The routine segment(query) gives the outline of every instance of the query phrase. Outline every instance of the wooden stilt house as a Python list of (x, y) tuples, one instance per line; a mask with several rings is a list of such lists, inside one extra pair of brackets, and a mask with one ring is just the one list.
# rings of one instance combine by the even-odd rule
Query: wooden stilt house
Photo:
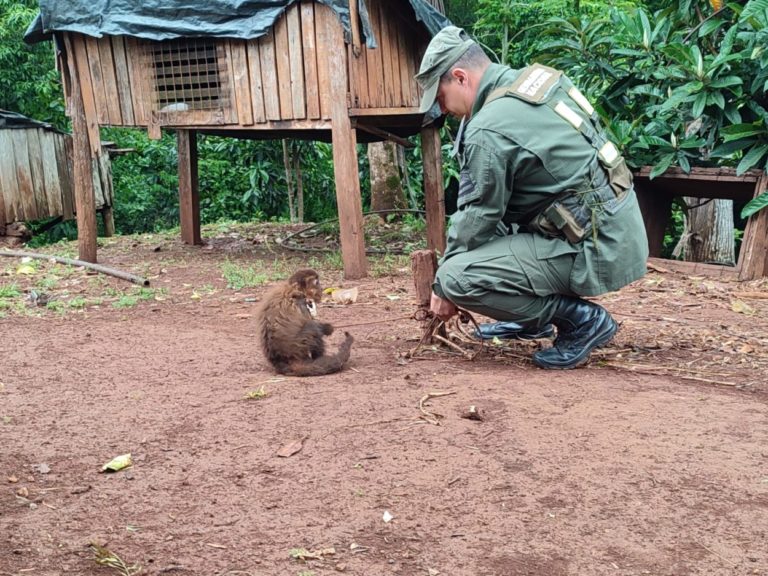
[[(364, 277), (367, 268), (362, 228), (362, 213), (356, 143), (421, 134), (424, 160), (429, 248), (442, 250), (444, 243), (444, 213), (439, 137), (434, 127), (423, 127), (423, 115), (418, 113), (420, 89), (413, 78), (430, 37), (449, 22), (425, 0), (285, 0), (267, 3), (223, 0), (200, 4), (198, 12), (175, 10), (173, 0), (160, 7), (138, 1), (115, 3), (99, 0), (84, 1), (78, 14), (68, 2), (66, 15), (54, 0), (41, 0), (41, 15), (26, 34), (29, 41), (53, 32), (58, 51), (68, 111), (73, 120), (80, 259), (96, 261), (95, 225), (92, 184), (86, 176), (92, 155), (99, 150), (99, 126), (144, 126), (152, 137), (159, 137), (161, 129), (176, 129), (179, 151), (179, 186), (182, 240), (192, 244), (200, 243), (196, 132), (266, 139), (293, 137), (323, 139), (332, 141), (344, 271), (347, 278)], [(113, 11), (135, 4), (122, 14)]]

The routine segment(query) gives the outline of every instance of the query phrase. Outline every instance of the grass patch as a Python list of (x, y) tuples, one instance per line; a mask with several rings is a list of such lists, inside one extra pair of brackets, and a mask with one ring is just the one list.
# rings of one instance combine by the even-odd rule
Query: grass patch
[(73, 298), (68, 302), (68, 306), (73, 309), (82, 309), (86, 307), (88, 303), (88, 301), (86, 298), (78, 296), (78, 297)]
[(21, 293), (16, 283), (8, 285), (0, 285), (0, 299), (6, 299), (15, 298), (21, 295)]
[(56, 287), (61, 278), (52, 274), (51, 276), (47, 276), (39, 281), (37, 288), (44, 290), (50, 290)]
[(257, 287), (273, 280), (281, 279), (285, 275), (274, 269), (280, 265), (275, 263), (271, 272), (262, 270), (258, 270), (252, 266), (241, 266), (230, 261), (226, 261), (221, 265), (222, 275), (227, 284), (227, 288), (238, 291), (244, 288)]
[(124, 308), (128, 308), (136, 306), (138, 304), (139, 300), (138, 296), (134, 295), (123, 295), (114, 302), (112, 303), (112, 307), (121, 309)]
[(388, 254), (381, 256), (369, 258), (370, 268), (370, 273), (373, 277), (394, 276), (401, 274), (400, 270), (404, 269), (410, 272), (410, 255), (399, 255)]

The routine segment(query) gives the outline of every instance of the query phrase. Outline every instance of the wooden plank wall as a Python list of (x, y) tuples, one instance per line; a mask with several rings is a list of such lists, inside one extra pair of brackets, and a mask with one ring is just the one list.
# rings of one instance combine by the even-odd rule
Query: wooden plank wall
[[(66, 151), (71, 147), (71, 135), (38, 128), (0, 130), (0, 224), (41, 219), (60, 216), (67, 220), (74, 217), (74, 206), (72, 176), (72, 155)], [(94, 163), (94, 186), (97, 209), (113, 205), (113, 192), (109, 155), (103, 152)]]
[(393, 109), (418, 107), (418, 88), (413, 78), (417, 68), (421, 40), (405, 19), (400, 1), (368, 0), (368, 8), (378, 47), (371, 50), (363, 45), (358, 57), (345, 45), (337, 46), (338, 36), (326, 43), (317, 25), (319, 12), (332, 9), (312, 0), (303, 0), (290, 6), (267, 35), (255, 40), (218, 40), (219, 67), (222, 83), (221, 109), (161, 113), (153, 99), (151, 54), (148, 41), (119, 36), (96, 38), (72, 35), (73, 48), (88, 59), (79, 81), (92, 89), (98, 125), (165, 126), (229, 125), (247, 128), (269, 128), (275, 121), (296, 121), (294, 127), (317, 127), (317, 121), (329, 121), (331, 117), (329, 53), (343, 51), (349, 66), (351, 108)]
[[(418, 38), (406, 20), (400, 2), (374, 1), (369, 0), (367, 4), (370, 20), (378, 46), (375, 50), (363, 45), (359, 57), (355, 57), (350, 47), (349, 54), (352, 104), (352, 108), (376, 109), (411, 108), (419, 106), (419, 88), (413, 77), (417, 72), (422, 48)], [(429, 40), (422, 39), (424, 45)]]

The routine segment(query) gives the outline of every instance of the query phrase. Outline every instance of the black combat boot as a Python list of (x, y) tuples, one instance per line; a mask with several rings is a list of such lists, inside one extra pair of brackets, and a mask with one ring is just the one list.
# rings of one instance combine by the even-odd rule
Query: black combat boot
[(538, 351), (533, 354), (533, 363), (541, 368), (550, 369), (570, 369), (580, 366), (587, 361), (592, 350), (608, 343), (616, 333), (618, 325), (604, 308), (596, 304), (577, 298), (563, 296), (551, 321), (558, 328), (558, 335), (551, 348)]
[(500, 339), (508, 339), (529, 340), (551, 338), (554, 336), (554, 328), (552, 324), (548, 324), (540, 328), (532, 328), (526, 327), (518, 323), (510, 321), (505, 322), (485, 323), (479, 325), (475, 332), (475, 336), (484, 340), (492, 339), (496, 337)]

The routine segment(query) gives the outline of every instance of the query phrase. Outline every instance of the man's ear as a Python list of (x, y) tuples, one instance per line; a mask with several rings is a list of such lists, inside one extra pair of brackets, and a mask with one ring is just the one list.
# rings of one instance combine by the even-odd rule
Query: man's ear
[(456, 68), (451, 72), (454, 78), (460, 86), (467, 84), (468, 79), (468, 75), (467, 71), (461, 68)]

